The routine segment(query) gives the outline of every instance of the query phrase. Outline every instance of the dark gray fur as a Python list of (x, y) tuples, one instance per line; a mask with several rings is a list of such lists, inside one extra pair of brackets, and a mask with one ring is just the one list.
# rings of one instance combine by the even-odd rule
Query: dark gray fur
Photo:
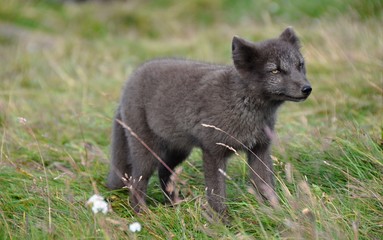
[[(225, 178), (219, 170), (225, 171), (227, 159), (233, 152), (226, 147), (216, 144), (221, 143), (239, 150), (243, 150), (248, 153), (251, 181), (262, 196), (272, 201), (277, 199), (274, 189), (273, 167), (270, 152), (271, 136), (274, 129), (277, 108), (285, 101), (303, 101), (310, 95), (311, 88), (306, 76), (304, 60), (299, 50), (299, 41), (292, 28), (288, 28), (277, 38), (255, 43), (236, 37), (232, 40), (232, 54), (234, 66), (216, 65), (193, 61), (174, 59), (163, 59), (150, 61), (142, 65), (132, 74), (123, 91), (121, 101), (114, 120), (111, 152), (112, 156), (110, 173), (108, 179), (108, 187), (112, 189), (122, 188), (127, 183), (131, 188), (131, 204), (138, 212), (145, 203), (145, 198), (148, 181), (155, 170), (159, 171), (160, 182), (165, 193), (172, 199), (173, 194), (165, 191), (171, 173), (127, 130), (116, 120), (120, 120), (129, 127), (172, 169), (183, 161), (190, 153), (193, 147), (201, 147), (203, 154), (203, 164), (208, 202), (215, 211), (222, 213), (226, 211), (225, 200)], [(213, 128), (201, 126), (203, 124), (213, 125), (225, 131), (228, 135)], [(121, 178), (126, 173), (130, 178), (129, 183), (123, 182)], [(248, 147), (244, 147), (238, 141)]]

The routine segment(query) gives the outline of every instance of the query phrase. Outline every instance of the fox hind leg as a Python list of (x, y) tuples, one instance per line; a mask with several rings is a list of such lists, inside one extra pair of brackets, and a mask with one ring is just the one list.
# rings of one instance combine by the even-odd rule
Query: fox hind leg
[[(131, 205), (136, 212), (140, 212), (146, 205), (146, 194), (149, 180), (155, 170), (157, 169), (159, 162), (147, 148), (140, 142), (136, 138), (131, 137), (129, 142), (131, 158), (132, 158), (131, 169), (131, 174), (129, 180), (130, 201)], [(152, 150), (155, 152), (158, 152), (153, 141), (144, 141), (149, 146), (153, 146)]]
[(164, 163), (167, 165), (165, 166), (161, 163), (158, 169), (158, 173), (161, 186), (162, 189), (168, 199), (173, 202), (175, 202), (179, 199), (176, 199), (178, 194), (174, 188), (172, 189), (170, 185), (168, 184), (171, 184), (171, 178), (172, 172), (168, 169), (174, 170), (176, 166), (183, 162), (188, 156), (189, 155), (191, 150), (187, 150), (170, 150), (165, 154)]

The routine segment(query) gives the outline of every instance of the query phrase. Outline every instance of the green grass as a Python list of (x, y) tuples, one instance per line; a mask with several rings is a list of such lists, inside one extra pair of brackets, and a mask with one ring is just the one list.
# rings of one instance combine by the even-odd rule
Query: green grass
[[(103, 3), (63, 4), (58, 1), (30, 1), (12, 0), (0, 4), (0, 239), (225, 239), (381, 239), (383, 233), (383, 34), (381, 26), (383, 7), (381, 1), (305, 1), (238, 1), (198, 0), (181, 2), (168, 0), (154, 1), (116, 1)], [(314, 92), (305, 103), (286, 103), (280, 111), (277, 128), (279, 138), (273, 149), (281, 208), (273, 209), (266, 204), (258, 203), (249, 188), (246, 165), (242, 155), (231, 160), (228, 169), (228, 203), (232, 220), (228, 226), (213, 221), (206, 215), (201, 155), (197, 149), (183, 165), (179, 186), (186, 201), (175, 207), (166, 206), (156, 178), (152, 179), (149, 189), (149, 211), (143, 215), (135, 215), (127, 202), (127, 194), (123, 191), (108, 191), (105, 186), (105, 178), (108, 171), (109, 141), (113, 115), (124, 81), (134, 68), (147, 59), (162, 56), (177, 56), (213, 62), (231, 63), (230, 44), (233, 34), (256, 41), (275, 37), (288, 25), (294, 26), (301, 39), (308, 66), (308, 76), (313, 86)], [(114, 210), (106, 215), (95, 215), (85, 204), (88, 198), (97, 192), (106, 197)], [(140, 222), (144, 229), (138, 233), (131, 233), (127, 226), (134, 221)], [(27, 119), (26, 125), (20, 122), (19, 117)]]

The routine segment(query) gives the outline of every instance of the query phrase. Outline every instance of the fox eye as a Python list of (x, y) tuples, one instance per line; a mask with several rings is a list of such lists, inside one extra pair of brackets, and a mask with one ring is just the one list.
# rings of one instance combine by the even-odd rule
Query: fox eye
[(280, 73), (280, 70), (276, 69), (274, 70), (272, 70), (271, 73), (276, 74)]
[(304, 65), (303, 61), (302, 63), (301, 61), (298, 66), (299, 71), (300, 70), (303, 69)]

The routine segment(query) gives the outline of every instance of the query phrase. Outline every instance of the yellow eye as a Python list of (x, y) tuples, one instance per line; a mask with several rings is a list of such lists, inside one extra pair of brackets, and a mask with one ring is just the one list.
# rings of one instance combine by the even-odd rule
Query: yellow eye
[(271, 72), (274, 74), (276, 74), (280, 72), (278, 69), (276, 69)]

